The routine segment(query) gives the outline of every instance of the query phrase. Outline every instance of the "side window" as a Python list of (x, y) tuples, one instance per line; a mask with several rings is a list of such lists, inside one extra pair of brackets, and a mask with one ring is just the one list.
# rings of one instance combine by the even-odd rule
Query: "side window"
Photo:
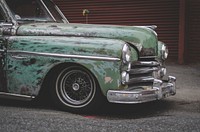
[(10, 9), (14, 12), (15, 12), (15, 15), (16, 19), (21, 19), (32, 18), (36, 18), (34, 17), (41, 18), (39, 17), (43, 18), (45, 15), (45, 14), (44, 10), (39, 7), (43, 7), (35, 0), (17, 0), (17, 2), (13, 0), (6, 0), (7, 3)]
[(6, 20), (5, 17), (3, 13), (3, 11), (0, 6), (0, 23), (3, 22), (7, 21)]

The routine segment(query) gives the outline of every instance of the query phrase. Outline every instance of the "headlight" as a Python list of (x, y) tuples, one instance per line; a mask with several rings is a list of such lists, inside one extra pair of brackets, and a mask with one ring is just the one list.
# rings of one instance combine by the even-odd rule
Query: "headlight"
[(168, 49), (166, 45), (162, 45), (161, 51), (162, 53), (161, 52), (162, 58), (163, 60), (167, 59), (168, 55)]
[(130, 47), (126, 44), (125, 44), (122, 50), (122, 58), (124, 63), (126, 64), (130, 62), (131, 58), (131, 52)]

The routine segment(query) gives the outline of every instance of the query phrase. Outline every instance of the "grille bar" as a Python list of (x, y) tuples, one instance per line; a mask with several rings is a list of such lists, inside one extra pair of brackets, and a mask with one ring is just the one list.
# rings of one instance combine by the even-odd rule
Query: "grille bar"
[(149, 86), (153, 85), (154, 79), (157, 78), (157, 74), (158, 76), (161, 68), (161, 64), (158, 62), (154, 60), (149, 61), (148, 58), (145, 62), (145, 60), (134, 62), (132, 64), (131, 70), (129, 71), (130, 79), (128, 83), (127, 83), (129, 87), (142, 86), (140, 85), (145, 86)]
[(151, 76), (145, 76), (147, 77), (142, 77), (132, 78), (129, 80), (128, 85), (137, 83), (141, 83), (152, 82), (154, 81), (154, 78)]
[(155, 67), (160, 66), (160, 63), (155, 61), (136, 61), (138, 62), (134, 62), (133, 61), (132, 66), (140, 66), (151, 67)]
[(130, 70), (129, 74), (132, 74), (130, 75), (135, 74), (139, 74), (152, 73), (153, 71), (157, 71), (159, 69), (156, 67), (149, 67), (151, 68), (147, 67), (143, 67), (145, 68), (135, 68)]

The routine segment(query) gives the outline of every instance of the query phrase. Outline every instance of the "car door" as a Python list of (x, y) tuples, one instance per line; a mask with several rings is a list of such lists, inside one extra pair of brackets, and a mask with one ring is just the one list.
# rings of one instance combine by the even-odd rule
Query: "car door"
[(1, 13), (0, 11), (0, 92), (7, 92), (7, 87), (6, 72), (6, 52), (5, 41), (3, 33), (4, 29), (4, 27), (6, 24), (6, 20), (3, 14), (3, 12), (1, 8), (0, 9)]

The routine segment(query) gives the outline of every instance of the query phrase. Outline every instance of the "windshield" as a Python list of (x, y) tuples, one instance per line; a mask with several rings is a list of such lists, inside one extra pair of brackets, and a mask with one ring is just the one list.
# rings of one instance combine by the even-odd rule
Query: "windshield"
[(51, 22), (66, 23), (67, 21), (63, 14), (62, 14), (58, 8), (52, 1), (48, 0), (5, 0), (13, 15), (16, 20), (16, 21), (21, 22), (27, 22), (31, 21), (38, 22), (36, 21)]

